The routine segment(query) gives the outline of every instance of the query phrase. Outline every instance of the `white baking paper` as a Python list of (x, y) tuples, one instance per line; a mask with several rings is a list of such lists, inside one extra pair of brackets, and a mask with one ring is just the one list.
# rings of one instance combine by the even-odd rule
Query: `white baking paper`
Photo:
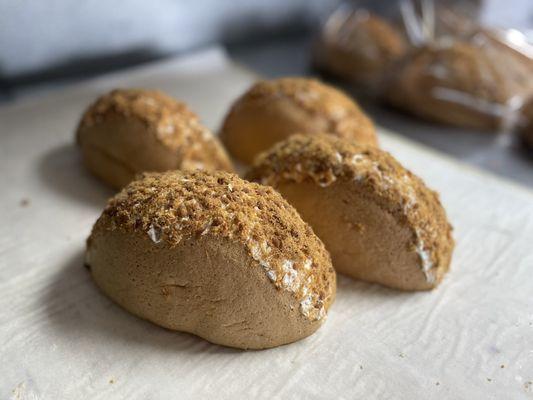
[(432, 187), (439, 190), (455, 230), (457, 244), (451, 272), (438, 289), (428, 293), (405, 293), (340, 278), (337, 299), (324, 326), (305, 341), (265, 351), (240, 351), (213, 345), (193, 336), (168, 331), (136, 318), (113, 304), (98, 291), (83, 266), (84, 241), (111, 192), (84, 170), (72, 136), (82, 110), (98, 95), (114, 87), (155, 87), (187, 101), (211, 127), (216, 128), (230, 102), (255, 79), (253, 74), (231, 63), (220, 49), (212, 49), (184, 59), (167, 61), (93, 80), (85, 84), (36, 99), (26, 100), (0, 108), (0, 399), (180, 399), (191, 398), (241, 399), (533, 399), (533, 193), (472, 169), (382, 130), (381, 143)]

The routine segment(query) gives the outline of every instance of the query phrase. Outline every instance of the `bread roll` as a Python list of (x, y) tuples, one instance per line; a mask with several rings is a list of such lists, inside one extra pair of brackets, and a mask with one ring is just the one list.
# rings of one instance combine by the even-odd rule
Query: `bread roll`
[(175, 172), (144, 174), (143, 178), (132, 182), (110, 201), (95, 225), (88, 241), (86, 260), (96, 284), (113, 300), (130, 312), (169, 329), (193, 333), (213, 343), (245, 349), (263, 349), (290, 343), (312, 334), (322, 323), (335, 296), (336, 280), (329, 256), (322, 243), (292, 207), (273, 189), (243, 180), (232, 174), (221, 172)]
[(338, 90), (314, 80), (299, 78), (285, 78), (275, 80), (258, 82), (236, 101), (226, 117), (221, 130), (221, 138), (231, 155), (248, 165), (258, 153), (267, 149), (277, 142), (297, 132), (308, 134), (324, 132), (364, 143), (377, 144), (374, 126), (370, 120), (352, 100)]
[(234, 170), (223, 148), (218, 141), (199, 121), (198, 117), (184, 104), (158, 91), (134, 89), (118, 89), (102, 96), (86, 111), (82, 118), (77, 131), (77, 139), (82, 151), (84, 163), (91, 172), (113, 187), (119, 188), (133, 180), (136, 174), (146, 171), (164, 171), (178, 169)]
[(507, 78), (496, 65), (496, 60), (490, 58), (484, 50), (470, 44), (461, 42), (451, 42), (421, 48), (404, 66), (391, 84), (386, 94), (387, 99), (394, 105), (421, 117), (438, 122), (457, 126), (493, 130), (499, 128), (507, 110), (507, 104), (513, 94), (509, 91)]
[(334, 75), (373, 90), (378, 90), (394, 65), (399, 60), (407, 53), (408, 46), (404, 37), (399, 30), (385, 20), (374, 14), (362, 9), (349, 12), (342, 7), (328, 19), (316, 50), (315, 60), (318, 67)]
[[(507, 89), (509, 98), (508, 103), (512, 103), (514, 98), (518, 98), (518, 102), (521, 103), (526, 99), (533, 95), (533, 46), (526, 42), (522, 43), (522, 46), (516, 45), (511, 41), (507, 40), (507, 35), (502, 32), (485, 29), (478, 32), (472, 37), (472, 42), (485, 51), (487, 55), (505, 78), (507, 85)], [(511, 108), (514, 105), (510, 104)], [(515, 32), (515, 34), (521, 35)]]
[(468, 42), (486, 51), (496, 68), (500, 69), (506, 77), (510, 79), (512, 88), (519, 94), (524, 93), (532, 94), (533, 86), (533, 51), (533, 46), (524, 34), (517, 30), (513, 30), (483, 26), (479, 24), (478, 18), (472, 15), (465, 15), (464, 4), (461, 4), (460, 13), (446, 8), (438, 10), (437, 15), (438, 21), (444, 30), (443, 32), (437, 32), (437, 36), (453, 36)]
[(331, 254), (335, 269), (354, 278), (404, 290), (426, 290), (436, 287), (449, 268), (453, 244), (451, 229), (437, 194), (426, 187), (420, 179), (404, 168), (389, 154), (374, 147), (355, 144), (329, 135), (302, 136), (295, 135), (260, 155), (247, 175), (248, 179), (272, 186), (277, 190), (294, 206), (322, 240)]

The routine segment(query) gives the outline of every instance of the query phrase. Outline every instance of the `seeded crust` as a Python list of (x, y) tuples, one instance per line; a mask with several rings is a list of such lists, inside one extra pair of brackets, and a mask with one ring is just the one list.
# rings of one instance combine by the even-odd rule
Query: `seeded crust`
[[(77, 141), (83, 147), (94, 146), (91, 140), (95, 129), (106, 129), (106, 123), (136, 121), (142, 124), (147, 134), (160, 144), (161, 149), (172, 156), (165, 155), (172, 160), (166, 168), (161, 168), (163, 162), (159, 156), (155, 154), (152, 169), (139, 169), (135, 164), (137, 159), (129, 159), (124, 155), (120, 155), (121, 149), (112, 149), (106, 148), (105, 144), (98, 144), (97, 148), (105, 156), (123, 167), (133, 175), (140, 172), (151, 171), (162, 171), (166, 169), (197, 169), (234, 171), (232, 165), (226, 153), (218, 140), (200, 122), (198, 116), (191, 111), (185, 104), (174, 99), (159, 91), (138, 89), (116, 89), (98, 98), (86, 111), (82, 117), (77, 130)], [(143, 158), (149, 160), (150, 154), (143, 154)], [(127, 142), (128, 137), (121, 139)], [(144, 148), (145, 152), (151, 150)]]
[[(242, 144), (248, 136), (256, 135), (256, 140), (265, 140), (265, 147), (258, 151), (264, 151), (274, 143), (296, 132), (311, 134), (322, 132), (368, 144), (377, 145), (377, 140), (373, 123), (364, 113), (355, 102), (339, 90), (312, 79), (287, 77), (279, 79), (257, 82), (242, 96), (234, 103), (225, 119), (221, 132), (221, 138), (228, 149), (235, 157), (247, 163), (251, 162), (256, 154), (243, 154)], [(265, 119), (268, 126), (239, 127), (243, 118), (248, 117), (250, 113), (260, 113)], [(293, 114), (294, 110), (305, 113), (305, 120), (301, 121)], [(297, 130), (287, 132), (291, 127)], [(289, 105), (292, 110), (284, 106)], [(262, 135), (270, 138), (258, 137)]]
[[(246, 179), (275, 187), (287, 182), (312, 182), (322, 187), (328, 187), (338, 180), (352, 181), (360, 186), (362, 191), (373, 194), (373, 199), (384, 210), (396, 216), (399, 221), (410, 228), (413, 234), (412, 248), (418, 250), (420, 261), (420, 268), (424, 270), (428, 279), (438, 282), (447, 269), (453, 247), (452, 228), (447, 219), (437, 193), (427, 188), (422, 180), (404, 168), (388, 153), (371, 146), (360, 145), (326, 135), (311, 136), (295, 135), (285, 141), (278, 144), (269, 151), (261, 154), (247, 174)], [(433, 271), (437, 271), (438, 276), (434, 276)]]
[(169, 248), (174, 248), (184, 241), (196, 238), (228, 239), (242, 244), (276, 288), (291, 293), (300, 304), (300, 313), (310, 321), (317, 321), (324, 317), (335, 296), (335, 275), (329, 256), (322, 243), (314, 234), (309, 226), (301, 220), (295, 209), (271, 188), (247, 182), (232, 174), (221, 172), (206, 173), (202, 171), (188, 172), (173, 171), (159, 174), (144, 174), (141, 179), (132, 182), (111, 200), (96, 223), (88, 240), (88, 249), (96, 237), (111, 231), (147, 235), (156, 242), (160, 241)]
[(483, 49), (467, 43), (457, 41), (450, 43), (440, 43), (419, 49), (398, 73), (397, 77), (392, 81), (386, 97), (390, 103), (420, 116), (442, 123), (484, 129), (497, 129), (505, 116), (505, 107), (511, 96), (505, 75)]

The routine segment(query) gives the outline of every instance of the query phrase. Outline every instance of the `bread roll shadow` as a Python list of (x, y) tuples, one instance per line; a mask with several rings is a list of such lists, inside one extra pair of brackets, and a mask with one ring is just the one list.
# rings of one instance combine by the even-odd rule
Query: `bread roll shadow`
[[(388, 303), (395, 304), (399, 301), (412, 298), (414, 296), (424, 295), (432, 292), (411, 292), (387, 287), (380, 284), (356, 280), (344, 274), (338, 274), (337, 289), (337, 300), (342, 302), (345, 301), (351, 304), (359, 303), (357, 307), (361, 307), (364, 303), (375, 302), (382, 305)], [(332, 308), (332, 315), (335, 311), (335, 308)]]
[(117, 352), (134, 349), (133, 354), (144, 351), (157, 352), (168, 354), (184, 352), (192, 354), (209, 352), (233, 354), (242, 352), (241, 350), (215, 345), (191, 334), (166, 330), (125, 312), (100, 292), (92, 281), (89, 271), (84, 266), (84, 248), (80, 248), (57, 271), (40, 301), (44, 308), (47, 319), (54, 332), (54, 340), (60, 349), (79, 351), (90, 344), (96, 353), (104, 352), (112, 346)]
[(79, 151), (73, 143), (66, 143), (52, 149), (43, 155), (39, 160), (36, 167), (38, 172), (39, 177), (47, 187), (61, 195), (80, 202), (88, 203), (102, 209), (108, 198), (113, 195), (113, 191), (101, 183), (84, 168), (81, 161), (81, 155)]

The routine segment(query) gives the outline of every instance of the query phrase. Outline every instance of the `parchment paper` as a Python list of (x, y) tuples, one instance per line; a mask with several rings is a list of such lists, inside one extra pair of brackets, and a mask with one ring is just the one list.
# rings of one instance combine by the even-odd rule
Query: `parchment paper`
[(337, 299), (324, 326), (307, 340), (266, 351), (239, 351), (216, 346), (190, 335), (168, 331), (132, 316), (113, 304), (98, 291), (82, 264), (84, 241), (111, 192), (84, 171), (72, 136), (82, 110), (98, 95), (114, 87), (157, 87), (190, 103), (210, 127), (216, 128), (230, 102), (255, 79), (253, 74), (231, 63), (221, 49), (212, 49), (181, 60), (171, 60), (93, 80), (85, 84), (36, 99), (27, 100), (0, 108), (0, 399), (140, 399), (229, 398), (386, 399), (533, 399), (533, 193), (480, 172), (382, 130), (380, 143), (440, 193), (455, 229), (456, 247), (451, 273), (437, 290), (429, 293), (405, 293), (340, 278)]

